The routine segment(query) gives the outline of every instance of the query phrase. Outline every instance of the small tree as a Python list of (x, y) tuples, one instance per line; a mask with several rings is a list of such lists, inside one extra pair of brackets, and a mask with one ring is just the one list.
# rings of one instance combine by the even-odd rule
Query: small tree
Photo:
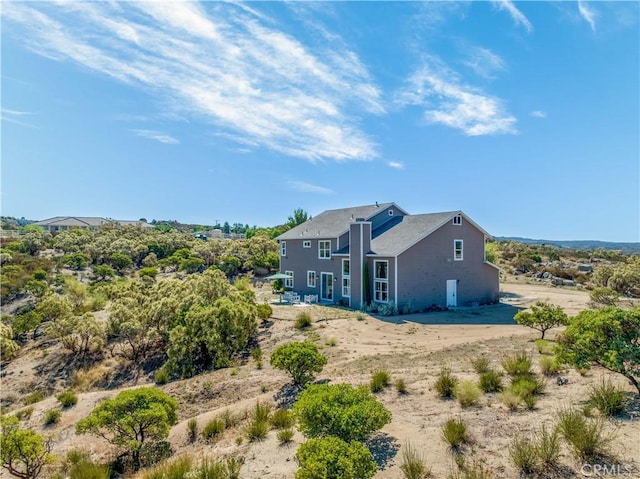
[(16, 416), (0, 416), (0, 423), (1, 430), (0, 437), (0, 454), (2, 465), (11, 475), (23, 479), (33, 479), (39, 476), (44, 465), (52, 461), (50, 442), (35, 432), (27, 429), (22, 429), (18, 427), (19, 422)]
[(311, 439), (301, 445), (296, 454), (300, 467), (295, 476), (296, 479), (366, 479), (373, 477), (378, 469), (370, 452), (362, 443), (355, 441), (348, 443), (336, 437), (330, 436), (318, 439)]
[(94, 409), (88, 417), (79, 421), (76, 426), (76, 434), (90, 433), (103, 438), (112, 444), (125, 449), (131, 453), (133, 465), (136, 470), (140, 467), (140, 451), (145, 443), (161, 441), (167, 437), (171, 426), (176, 423), (178, 405), (177, 401), (158, 389), (151, 387), (145, 387), (137, 389), (125, 390), (112, 399), (107, 399)]
[(0, 322), (0, 357), (1, 361), (7, 361), (13, 359), (18, 353), (20, 349), (19, 345), (13, 340), (13, 331), (11, 327), (4, 324), (5, 323)]
[(51, 323), (47, 331), (50, 336), (61, 341), (64, 347), (75, 354), (79, 354), (83, 357), (93, 349), (99, 351), (103, 346), (106, 340), (106, 329), (104, 324), (100, 322), (90, 313), (86, 313), (81, 316), (66, 316)]
[(294, 384), (303, 386), (314, 380), (314, 373), (319, 373), (327, 363), (327, 358), (320, 353), (316, 345), (310, 342), (293, 342), (282, 345), (276, 348), (271, 355), (271, 365), (278, 369), (285, 370), (291, 374)]
[(299, 421), (299, 430), (309, 437), (336, 436), (346, 441), (361, 440), (391, 421), (391, 414), (369, 391), (367, 387), (354, 388), (347, 384), (332, 385), (323, 384), (309, 386), (300, 396), (292, 408)]
[(589, 368), (592, 363), (614, 372), (621, 374), (630, 381), (640, 394), (640, 307), (636, 307), (630, 310), (625, 310), (614, 307), (608, 307), (595, 311), (587, 310), (579, 313), (570, 323), (559, 340), (558, 359), (579, 368)]
[(113, 278), (115, 274), (113, 268), (105, 264), (101, 264), (103, 265), (98, 265), (93, 268), (93, 272), (95, 276), (97, 281), (105, 281), (109, 278)]
[(568, 324), (568, 317), (561, 307), (548, 303), (538, 301), (531, 307), (531, 311), (520, 311), (513, 318), (518, 324), (532, 328), (541, 332), (541, 339), (544, 339), (546, 331), (552, 328)]
[(114, 253), (111, 257), (111, 263), (116, 270), (120, 273), (124, 270), (133, 267), (133, 263), (132, 259), (128, 255), (121, 253)]

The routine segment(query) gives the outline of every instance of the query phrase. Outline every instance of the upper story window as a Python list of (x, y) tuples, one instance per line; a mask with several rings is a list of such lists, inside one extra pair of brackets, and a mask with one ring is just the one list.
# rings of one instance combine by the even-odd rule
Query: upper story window
[(350, 276), (350, 260), (348, 259), (343, 259), (342, 262), (342, 276)]
[(303, 248), (311, 248), (311, 242), (310, 240), (307, 240), (303, 241)]
[(374, 264), (374, 278), (377, 279), (388, 279), (388, 261), (375, 261)]
[(462, 225), (462, 216), (460, 215), (456, 215), (453, 219), (453, 224), (456, 225)]
[(286, 256), (286, 241), (282, 241), (280, 244), (280, 251), (282, 257)]
[(321, 240), (318, 242), (318, 246), (319, 258), (322, 259), (330, 259), (331, 257), (331, 241), (329, 240)]
[(463, 259), (463, 240), (459, 239), (455, 239), (457, 240), (454, 240), (454, 260), (457, 261), (462, 261)]

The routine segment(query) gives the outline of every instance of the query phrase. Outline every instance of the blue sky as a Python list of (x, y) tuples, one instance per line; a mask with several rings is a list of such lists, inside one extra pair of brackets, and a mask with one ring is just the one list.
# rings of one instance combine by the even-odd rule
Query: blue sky
[(640, 242), (640, 32), (638, 2), (238, 2), (59, 2), (2, 2), (2, 214), (38, 219), (59, 215), (104, 216), (121, 219), (153, 218), (212, 224), (217, 220), (268, 226), (281, 223), (299, 206), (313, 215), (330, 208), (394, 201), (412, 214), (461, 209), (492, 234), (553, 239), (593, 239)]

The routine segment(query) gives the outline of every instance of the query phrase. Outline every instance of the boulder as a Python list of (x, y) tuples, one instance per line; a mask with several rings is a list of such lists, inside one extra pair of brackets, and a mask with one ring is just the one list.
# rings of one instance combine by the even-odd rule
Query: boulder
[(576, 285), (575, 281), (566, 279), (565, 278), (562, 282), (563, 285), (566, 286), (576, 286)]
[(592, 265), (584, 264), (578, 264), (577, 267), (578, 271), (587, 272), (589, 273), (593, 272), (593, 267)]

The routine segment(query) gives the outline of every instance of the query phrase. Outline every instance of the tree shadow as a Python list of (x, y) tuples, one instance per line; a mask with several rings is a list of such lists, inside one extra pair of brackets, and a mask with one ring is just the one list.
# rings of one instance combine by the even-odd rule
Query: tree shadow
[(426, 325), (518, 325), (513, 319), (515, 314), (525, 308), (516, 306), (510, 304), (500, 303), (501, 304), (473, 307), (463, 307), (441, 311), (425, 313), (415, 313), (403, 315), (391, 316), (386, 316), (372, 315), (377, 319), (384, 322), (396, 324), (411, 323)]
[(631, 421), (636, 421), (640, 419), (640, 393), (626, 392), (627, 399), (624, 411), (619, 415), (615, 418), (622, 420)]
[(292, 383), (287, 383), (280, 388), (274, 395), (273, 397), (276, 404), (277, 408), (287, 409), (291, 409), (293, 405), (296, 401), (298, 397), (303, 390), (303, 388), (299, 386)]
[(363, 442), (369, 449), (379, 469), (384, 470), (389, 463), (397, 454), (400, 448), (400, 445), (397, 439), (385, 433), (378, 433)]

